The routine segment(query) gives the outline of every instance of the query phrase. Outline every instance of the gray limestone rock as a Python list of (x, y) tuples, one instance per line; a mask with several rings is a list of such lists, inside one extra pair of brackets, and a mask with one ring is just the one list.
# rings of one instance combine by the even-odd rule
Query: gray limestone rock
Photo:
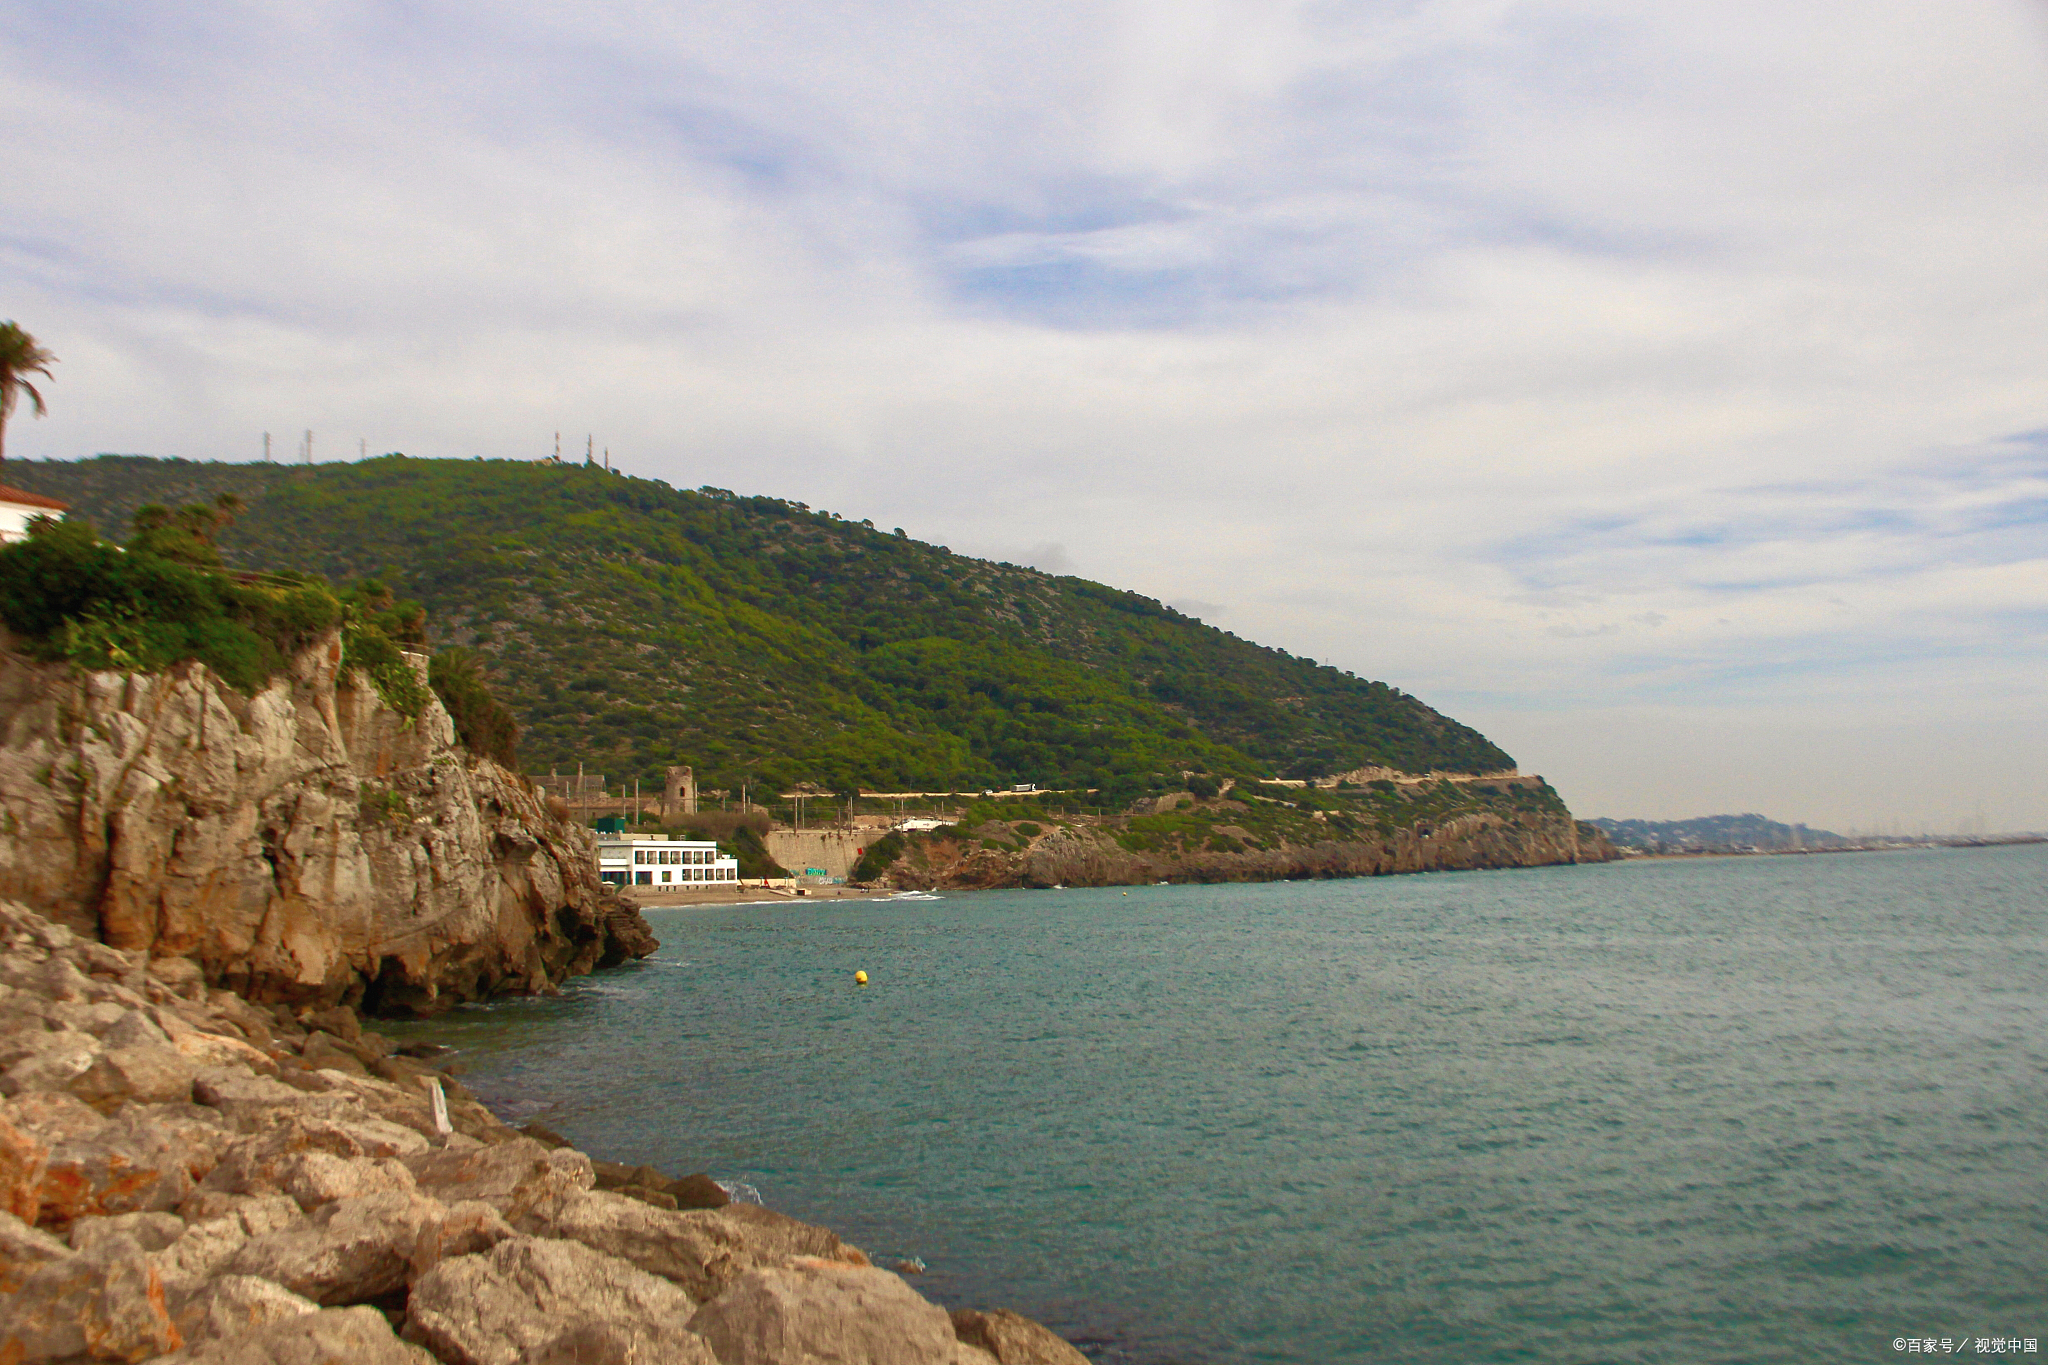
[(204, 1188), (230, 1193), (260, 1195), (287, 1193), (309, 1208), (349, 1193), (366, 1193), (373, 1189), (412, 1188), (411, 1174), (396, 1160), (380, 1166), (377, 1161), (418, 1155), (430, 1150), (426, 1138), (410, 1129), (357, 1113), (345, 1118), (294, 1117), (228, 1144), (217, 1167), (206, 1177)]
[(453, 1144), (406, 1161), (420, 1187), (447, 1202), (475, 1200), (489, 1204), (509, 1219), (515, 1220), (537, 1205), (589, 1190), (593, 1185), (592, 1163), (582, 1153), (567, 1149), (549, 1149), (530, 1139), (520, 1138), (492, 1146), (463, 1148)]
[(203, 1069), (194, 1080), (193, 1097), (198, 1103), (217, 1110), (233, 1126), (245, 1132), (257, 1132), (288, 1116), (339, 1118), (362, 1113), (360, 1101), (349, 1095), (322, 1096), (309, 1103), (307, 1093), (279, 1080), (254, 1074), (243, 1068), (229, 1065)]
[(251, 1276), (227, 1275), (211, 1281), (183, 1301), (174, 1314), (175, 1323), (187, 1347), (211, 1341), (237, 1338), (271, 1325), (322, 1311), (319, 1305), (271, 1281)]
[(86, 1251), (109, 1237), (126, 1237), (135, 1241), (147, 1252), (160, 1251), (180, 1239), (187, 1231), (185, 1222), (175, 1214), (167, 1212), (145, 1212), (102, 1217), (80, 1218), (69, 1229), (69, 1244), (74, 1251)]
[(0, 1111), (12, 1125), (47, 1145), (88, 1137), (108, 1127), (108, 1119), (68, 1093), (46, 1091), (21, 1096), (0, 1105)]
[(776, 1264), (798, 1256), (812, 1256), (859, 1265), (869, 1265), (869, 1259), (862, 1251), (846, 1243), (828, 1229), (806, 1223), (757, 1204), (734, 1201), (719, 1209), (716, 1215), (737, 1231), (750, 1261), (756, 1264)]
[(517, 1365), (551, 1353), (570, 1360), (562, 1351), (579, 1342), (602, 1353), (595, 1360), (662, 1362), (666, 1365), (716, 1365), (708, 1348), (685, 1326), (696, 1304), (673, 1284), (573, 1242), (513, 1237), (486, 1253), (445, 1260), (414, 1284), (408, 1304), (407, 1335), (453, 1365)]
[(425, 1350), (397, 1338), (383, 1314), (371, 1307), (350, 1307), (299, 1315), (230, 1337), (203, 1343), (161, 1358), (159, 1365), (439, 1365)]
[(720, 1297), (705, 1305), (691, 1320), (690, 1329), (706, 1339), (721, 1365), (812, 1365), (820, 1361), (858, 1361), (865, 1365), (957, 1365), (959, 1344), (945, 1310), (917, 1295), (900, 1277), (879, 1269), (814, 1258), (800, 1258), (788, 1266), (751, 1269)]
[(671, 1365), (711, 1365), (714, 1359), (701, 1339), (685, 1332), (678, 1335), (694, 1343), (695, 1354), (684, 1354), (672, 1337), (654, 1338), (624, 1326), (583, 1319), (524, 1356), (521, 1365)]
[(618, 1194), (579, 1191), (539, 1203), (509, 1219), (516, 1228), (536, 1236), (571, 1240), (617, 1258), (676, 1284), (700, 1302), (714, 1298), (751, 1264), (742, 1235), (716, 1213), (663, 1211)]
[(298, 1225), (305, 1218), (295, 1201), (282, 1195), (265, 1198), (237, 1197), (237, 1206), (221, 1210), (213, 1216), (187, 1221), (183, 1233), (152, 1256), (168, 1294), (175, 1303), (200, 1292), (250, 1238), (264, 1236)]
[(68, 1259), (74, 1252), (63, 1241), (10, 1214), (0, 1213), (0, 1294), (13, 1294), (34, 1271), (49, 1263)]
[(189, 1101), (198, 1067), (167, 1041), (160, 1043), (142, 1043), (134, 1046), (111, 1048), (100, 1053), (85, 1070), (67, 1084), (66, 1088), (80, 1099), (105, 1113), (130, 1101), (147, 1104)]
[(151, 1017), (154, 1008), (121, 1010), (119, 1017), (99, 1036), (104, 1047), (112, 1049), (153, 1046), (172, 1047), (172, 1040), (164, 1028)]
[(422, 1227), (414, 1245), (410, 1260), (412, 1278), (417, 1279), (446, 1259), (476, 1255), (518, 1235), (493, 1207), (479, 1201), (462, 1201), (449, 1206), (439, 1222)]
[(139, 1361), (175, 1348), (182, 1342), (167, 1312), (161, 1283), (142, 1247), (131, 1238), (107, 1237), (88, 1250), (42, 1264), (24, 1277), (19, 1287), (0, 1301), (0, 1360), (23, 1362), (60, 1361), (75, 1357), (120, 1361)]
[(50, 1151), (42, 1181), (40, 1223), (64, 1225), (79, 1217), (175, 1210), (213, 1166), (225, 1134), (171, 1106), (130, 1106), (96, 1131), (55, 1144)]
[(226, 1273), (253, 1275), (273, 1281), (324, 1306), (361, 1303), (379, 1298), (407, 1284), (412, 1254), (423, 1231), (446, 1217), (446, 1206), (411, 1190), (381, 1192), (337, 1200), (295, 1226), (249, 1240), (226, 1261)]
[(1088, 1365), (1086, 1357), (1070, 1344), (1037, 1322), (1006, 1310), (957, 1310), (950, 1315), (954, 1331), (962, 1342), (984, 1350), (1001, 1365)]
[(331, 1035), (323, 1032), (313, 1032), (301, 1050), (301, 1056), (308, 1065), (316, 1069), (341, 1071), (368, 1076), (368, 1070), (356, 1052)]
[(306, 1015), (302, 1021), (308, 1029), (326, 1033), (333, 1038), (352, 1044), (362, 1037), (361, 1023), (354, 1010), (345, 1005), (337, 1005), (326, 1009), (312, 1012)]
[(12, 1097), (29, 1092), (63, 1090), (89, 1069), (100, 1052), (99, 1040), (86, 1033), (66, 1029), (26, 1035), (18, 1043), (29, 1051), (0, 1074), (0, 1093)]

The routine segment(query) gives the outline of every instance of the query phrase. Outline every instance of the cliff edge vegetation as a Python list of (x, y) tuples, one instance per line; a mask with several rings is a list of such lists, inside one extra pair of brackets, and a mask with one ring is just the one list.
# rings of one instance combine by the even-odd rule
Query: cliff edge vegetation
[[(517, 774), (460, 741), (460, 727), (435, 690), (428, 658), (406, 647), (423, 636), (424, 615), (373, 584), (337, 593), (310, 577), (237, 575), (207, 560), (225, 508), (148, 515), (127, 548), (101, 543), (86, 526), (38, 521), (28, 539), (0, 549), (0, 619), (8, 627), (0, 673), (0, 897), (18, 898), (74, 931), (155, 959), (188, 958), (210, 981), (259, 1000), (420, 1014), (504, 992), (545, 992), (564, 977), (654, 950), (645, 922), (597, 881), (591, 836)], [(442, 679), (461, 708), (488, 715), (474, 680)]]

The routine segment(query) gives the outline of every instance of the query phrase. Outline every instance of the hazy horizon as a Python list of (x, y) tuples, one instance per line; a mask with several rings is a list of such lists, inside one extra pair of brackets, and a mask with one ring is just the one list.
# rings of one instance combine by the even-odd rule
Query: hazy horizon
[(190, 6), (3, 0), (0, 318), (15, 318), (59, 356), (47, 417), (8, 424), (10, 456), (75, 459), (110, 450), (200, 459), (291, 458), (310, 427), (316, 454), (531, 458), (593, 442), (627, 473), (788, 497), (976, 554), (1130, 587), (1248, 638), (1392, 683), (1489, 735), (1586, 815), (1666, 820), (1751, 811), (1831, 829), (2048, 829), (2048, 325), (2048, 11), (2022, 0), (1928, 6), (1812, 0), (1654, 13), (1610, 0), (1367, 0), (1346, 4), (753, 5), (735, 10), (471, 3)]

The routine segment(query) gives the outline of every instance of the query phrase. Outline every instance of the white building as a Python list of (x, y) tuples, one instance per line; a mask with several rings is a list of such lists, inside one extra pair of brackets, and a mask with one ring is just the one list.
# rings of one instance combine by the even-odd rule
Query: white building
[(599, 839), (598, 861), (601, 880), (619, 885), (654, 886), (711, 883), (736, 883), (740, 880), (737, 859), (720, 855), (715, 842), (678, 840), (637, 836), (610, 836)]
[(0, 543), (18, 541), (25, 537), (27, 525), (35, 516), (49, 516), (60, 519), (69, 509), (69, 505), (61, 501), (0, 484)]

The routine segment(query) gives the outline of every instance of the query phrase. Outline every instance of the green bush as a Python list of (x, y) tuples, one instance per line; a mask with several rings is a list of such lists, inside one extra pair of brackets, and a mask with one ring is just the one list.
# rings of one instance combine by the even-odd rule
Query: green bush
[[(30, 653), (93, 670), (160, 671), (184, 660), (197, 660), (245, 695), (259, 691), (285, 669), (287, 656), (337, 626), (342, 627), (345, 666), (361, 670), (384, 699), (407, 718), (418, 717), (428, 695), (399, 646), (424, 639), (424, 612), (370, 580), (339, 596), (318, 579), (299, 575), (234, 575), (221, 566), (212, 540), (239, 508), (224, 498), (212, 506), (142, 508), (135, 516), (136, 533), (125, 549), (101, 540), (88, 523), (38, 519), (25, 539), (0, 549), (0, 620), (21, 637)], [(492, 738), (486, 708), (474, 694), (467, 699), (472, 731)], [(509, 756), (509, 740), (498, 748)]]
[(39, 519), (25, 539), (0, 549), (0, 617), (37, 657), (66, 660), (82, 668), (154, 672), (186, 659), (197, 659), (245, 694), (258, 691), (283, 668), (286, 655), (341, 620), (342, 605), (321, 585), (288, 581), (276, 586), (242, 582), (204, 562), (207, 544), (187, 528), (160, 526), (140, 531), (127, 550), (102, 541), (87, 523)]
[(277, 646), (240, 621), (224, 618), (211, 618), (192, 623), (186, 628), (190, 655), (203, 661), (229, 685), (246, 694), (258, 692), (285, 666), (284, 656)]
[(872, 882), (886, 873), (907, 846), (905, 836), (900, 832), (892, 832), (867, 847), (851, 872), (849, 880), (861, 883)]
[(450, 714), (460, 742), (474, 753), (493, 759), (507, 768), (517, 770), (518, 725), (510, 710), (499, 701), (488, 686), (482, 657), (473, 650), (457, 648), (440, 652), (430, 661), (429, 684)]
[(363, 672), (385, 703), (409, 719), (417, 718), (425, 705), (430, 690), (420, 680), (398, 645), (378, 626), (361, 618), (352, 607), (343, 614), (343, 668)]

